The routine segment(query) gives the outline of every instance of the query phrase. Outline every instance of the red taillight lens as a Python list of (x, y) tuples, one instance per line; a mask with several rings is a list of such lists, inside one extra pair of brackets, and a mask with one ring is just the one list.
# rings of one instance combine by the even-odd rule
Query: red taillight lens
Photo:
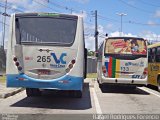
[(15, 58), (14, 56), (13, 61), (15, 61), (16, 63), (17, 59), (16, 56)]
[(143, 72), (144, 75), (147, 75), (148, 73), (148, 68), (145, 68)]
[(74, 63), (76, 62), (74, 58), (71, 62), (72, 64), (76, 64)]
[(102, 66), (102, 72), (105, 73), (106, 73), (106, 67), (104, 66)]
[(106, 73), (106, 70), (103, 70), (103, 73)]
[(15, 65), (18, 66), (19, 66), (19, 62), (16, 62)]

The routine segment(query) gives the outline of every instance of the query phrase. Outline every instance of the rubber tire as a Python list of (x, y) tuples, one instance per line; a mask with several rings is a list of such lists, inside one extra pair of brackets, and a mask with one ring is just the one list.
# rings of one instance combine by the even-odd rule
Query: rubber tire
[(160, 92), (160, 77), (158, 77), (157, 84), (158, 91)]
[(131, 86), (130, 87), (131, 90), (136, 90), (137, 86), (135, 85)]
[(73, 90), (75, 91), (70, 91), (70, 95), (69, 93), (70, 97), (77, 98), (82, 98), (82, 91), (80, 90)]
[(103, 93), (105, 89), (105, 86), (102, 82), (101, 85), (99, 82), (99, 88), (100, 88)]
[(41, 96), (41, 91), (39, 89), (35, 88), (26, 88), (26, 93), (27, 97)]
[(98, 77), (97, 79), (97, 83), (100, 84)]

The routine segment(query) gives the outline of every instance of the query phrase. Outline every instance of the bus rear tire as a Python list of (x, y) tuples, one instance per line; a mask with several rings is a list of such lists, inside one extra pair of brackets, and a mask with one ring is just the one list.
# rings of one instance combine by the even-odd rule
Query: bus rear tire
[(26, 88), (26, 92), (27, 96), (28, 97), (41, 96), (41, 91), (39, 89), (35, 88)]
[(99, 88), (100, 88), (103, 93), (105, 89), (105, 85), (103, 83), (99, 83)]
[(130, 88), (132, 90), (136, 90), (137, 88), (137, 86), (135, 85), (131, 85)]

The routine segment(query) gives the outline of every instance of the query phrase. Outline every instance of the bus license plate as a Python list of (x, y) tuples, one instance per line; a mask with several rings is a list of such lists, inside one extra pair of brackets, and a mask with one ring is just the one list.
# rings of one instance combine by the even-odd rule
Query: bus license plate
[(48, 70), (38, 70), (39, 75), (49, 75), (50, 73), (50, 71)]

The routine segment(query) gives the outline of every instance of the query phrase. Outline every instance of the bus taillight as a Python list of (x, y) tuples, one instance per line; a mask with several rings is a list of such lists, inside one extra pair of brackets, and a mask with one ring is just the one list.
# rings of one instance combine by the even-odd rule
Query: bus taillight
[(105, 73), (106, 73), (106, 67), (104, 66), (102, 66), (102, 72)]
[(16, 62), (17, 61), (17, 57), (14, 57), (13, 60), (14, 61)]
[(18, 67), (19, 66), (19, 62), (17, 62), (14, 64)]
[(145, 68), (143, 72), (144, 75), (147, 75), (148, 73), (148, 68)]
[(73, 67), (73, 66), (75, 63), (76, 62), (74, 58), (70, 63), (65, 71), (68, 73)]
[(17, 57), (14, 57), (13, 60), (15, 62), (15, 66), (17, 66), (18, 71), (21, 71), (22, 69), (22, 67), (21, 67)]
[(76, 64), (74, 63), (76, 62), (74, 58), (71, 62), (72, 64)]

